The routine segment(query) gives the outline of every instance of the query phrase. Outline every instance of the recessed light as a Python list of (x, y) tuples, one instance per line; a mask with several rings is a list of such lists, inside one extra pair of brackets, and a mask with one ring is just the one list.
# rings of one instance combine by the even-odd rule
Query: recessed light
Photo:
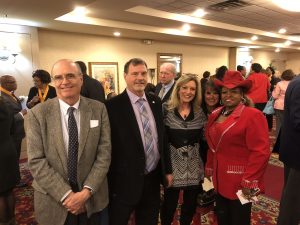
[(255, 35), (251, 37), (252, 42), (253, 41), (255, 41), (259, 38)]
[(206, 12), (202, 9), (197, 9), (196, 11), (192, 13), (193, 16), (198, 17), (202, 17), (208, 13)]
[(291, 41), (287, 40), (288, 41), (284, 42), (285, 47), (286, 46), (289, 46), (293, 43)]
[(280, 52), (280, 48), (276, 48), (275, 51), (276, 52)]
[(192, 28), (191, 27), (189, 24), (185, 24), (182, 26), (182, 30), (187, 32), (188, 31)]
[(279, 29), (278, 33), (282, 34), (286, 33), (286, 29), (282, 28), (280, 29)]
[(299, 12), (300, 12), (300, 1), (294, 0), (272, 0), (273, 3), (279, 7), (288, 11)]
[(74, 14), (75, 12), (76, 16), (83, 16), (87, 14), (87, 11), (85, 7), (76, 7), (73, 11)]
[(118, 37), (119, 36), (122, 34), (119, 32), (114, 32), (113, 35)]

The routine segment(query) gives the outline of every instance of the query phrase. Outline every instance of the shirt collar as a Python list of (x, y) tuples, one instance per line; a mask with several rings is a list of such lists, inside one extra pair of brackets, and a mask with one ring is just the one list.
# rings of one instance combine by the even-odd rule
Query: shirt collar
[[(60, 108), (63, 114), (63, 115), (67, 115), (67, 114), (69, 107), (71, 107), (71, 106), (62, 100), (60, 99), (58, 99), (59, 101)], [(80, 101), (80, 97), (79, 100), (72, 106), (73, 107), (77, 110), (78, 110)]]
[(162, 86), (166, 88), (165, 89), (171, 88), (175, 81), (174, 79), (166, 85), (164, 85)]
[(138, 100), (142, 98), (144, 101), (148, 101), (147, 100), (145, 93), (144, 93), (142, 97), (140, 97), (136, 95), (132, 92), (126, 88), (126, 91), (132, 104), (135, 104)]

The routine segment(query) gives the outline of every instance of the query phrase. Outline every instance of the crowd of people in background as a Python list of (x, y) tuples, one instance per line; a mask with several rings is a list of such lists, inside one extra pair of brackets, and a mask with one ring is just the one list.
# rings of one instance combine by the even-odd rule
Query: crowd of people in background
[[(39, 224), (46, 225), (127, 225), (131, 215), (135, 215), (135, 225), (157, 225), (160, 219), (162, 225), (171, 225), (176, 211), (179, 197), (182, 192), (180, 224), (191, 225), (197, 205), (197, 196), (204, 191), (202, 185), (205, 177), (213, 183), (215, 194), (215, 212), (218, 225), (251, 225), (251, 206), (256, 196), (264, 192), (264, 175), (270, 155), (269, 131), (272, 129), (273, 115), (265, 115), (263, 111), (270, 97), (275, 98), (276, 136), (280, 144), (280, 160), (284, 161), (285, 182), (280, 208), (278, 225), (298, 225), (300, 218), (299, 182), (300, 166), (299, 132), (300, 128), (300, 102), (299, 79), (290, 68), (284, 71), (280, 77), (276, 77), (274, 67), (268, 67), (264, 70), (259, 63), (252, 63), (249, 73), (244, 65), (238, 65), (236, 70), (230, 70), (224, 65), (217, 68), (213, 75), (208, 71), (204, 72), (201, 79), (195, 74), (185, 73), (178, 77), (175, 65), (171, 63), (160, 64), (157, 86), (148, 82), (148, 69), (146, 61), (139, 58), (131, 58), (124, 67), (125, 90), (120, 94), (112, 92), (106, 96), (102, 84), (88, 75), (85, 63), (81, 61), (59, 60), (53, 65), (51, 73), (41, 69), (34, 71), (32, 75), (34, 85), (29, 91), (25, 109), (15, 94), (17, 87), (16, 79), (10, 75), (0, 76), (0, 133), (0, 225), (16, 225), (14, 212), (15, 204), (13, 189), (27, 185), (20, 182), (20, 174), (19, 163), (22, 141), (25, 136), (24, 117), (28, 117), (28, 126), (26, 131), (28, 162), (33, 178), (35, 217)], [(241, 204), (241, 198), (249, 203)]]

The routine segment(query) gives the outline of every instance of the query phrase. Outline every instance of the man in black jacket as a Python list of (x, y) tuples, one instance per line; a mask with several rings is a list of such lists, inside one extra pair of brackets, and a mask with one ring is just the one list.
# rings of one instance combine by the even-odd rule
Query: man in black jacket
[(85, 97), (100, 101), (100, 102), (104, 102), (105, 100), (105, 96), (104, 89), (100, 82), (97, 80), (91, 77), (87, 74), (87, 68), (84, 62), (80, 61), (76, 61), (75, 63), (79, 65), (80, 68), (83, 75), (83, 83), (80, 94)]
[(300, 186), (300, 117), (300, 77), (298, 76), (291, 81), (286, 91), (285, 96), (284, 119), (281, 128), (279, 158), (284, 164), (284, 175), (285, 183), (280, 205), (280, 211), (278, 219), (278, 225), (298, 225), (300, 221), (300, 196), (299, 192)]
[(158, 83), (156, 87), (155, 94), (156, 95), (161, 98), (162, 103), (168, 101), (171, 96), (175, 83), (176, 69), (175, 65), (171, 63), (164, 63), (160, 66), (160, 70), (159, 77), (160, 83)]
[(161, 178), (165, 178), (166, 186), (170, 185), (172, 181), (170, 157), (167, 151), (165, 153), (163, 137), (163, 119), (161, 103), (160, 99), (153, 95), (145, 94), (144, 90), (147, 83), (147, 65), (142, 59), (134, 58), (126, 63), (124, 69), (124, 76), (127, 86), (125, 91), (119, 95), (111, 99), (105, 103), (108, 111), (111, 128), (112, 146), (112, 160), (108, 176), (110, 200), (109, 205), (109, 215), (110, 225), (127, 225), (131, 213), (135, 210), (135, 225), (157, 225), (160, 205), (160, 188)]

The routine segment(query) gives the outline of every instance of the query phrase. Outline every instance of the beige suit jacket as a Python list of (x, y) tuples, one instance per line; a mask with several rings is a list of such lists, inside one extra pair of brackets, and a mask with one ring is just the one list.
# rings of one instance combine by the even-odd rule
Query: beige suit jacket
[[(62, 206), (61, 199), (71, 188), (68, 183), (67, 172), (67, 151), (64, 144), (61, 122), (61, 116), (58, 98), (54, 98), (36, 106), (29, 112), (28, 119), (27, 142), (28, 140), (28, 157), (29, 167), (34, 179), (33, 186), (35, 190), (34, 195), (35, 216), (39, 224), (44, 225), (63, 225), (67, 216), (67, 210)], [(97, 101), (81, 97), (79, 108), (80, 110), (80, 131), (78, 157), (78, 167), (77, 178), (80, 189), (85, 185), (91, 187), (94, 191), (93, 196), (87, 201), (86, 205), (88, 216), (105, 208), (108, 203), (108, 189), (106, 176), (108, 171), (111, 159), (111, 148), (110, 127), (107, 112), (104, 104)], [(90, 127), (90, 120), (99, 120), (98, 126)]]

